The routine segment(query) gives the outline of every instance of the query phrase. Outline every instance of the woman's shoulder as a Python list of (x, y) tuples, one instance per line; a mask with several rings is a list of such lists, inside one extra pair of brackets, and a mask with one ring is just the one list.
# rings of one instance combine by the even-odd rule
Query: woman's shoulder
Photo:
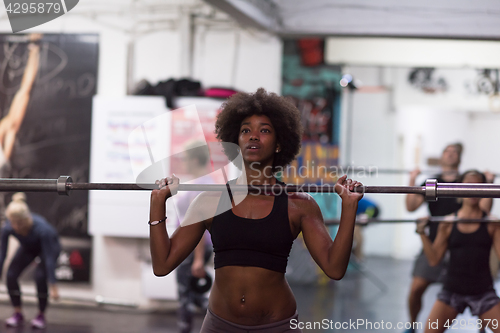
[(485, 211), (483, 211), (483, 219), (492, 221), (494, 222), (499, 221), (499, 220), (498, 216), (492, 214)]
[(301, 202), (308, 203), (314, 203), (316, 202), (312, 196), (308, 193), (304, 192), (292, 192), (288, 193), (288, 198), (291, 200), (298, 201), (296, 202), (303, 203)]
[(198, 194), (190, 204), (183, 221), (182, 221), (181, 225), (187, 225), (192, 224), (195, 222), (199, 222), (209, 220), (217, 215), (217, 211), (222, 193), (214, 191), (206, 191)]
[(5, 221), (1, 228), (1, 233), (2, 235), (9, 234), (13, 232), (13, 229), (9, 220), (5, 220)]
[(296, 209), (303, 212), (310, 213), (316, 211), (320, 211), (319, 206), (314, 198), (309, 193), (301, 192), (295, 192), (291, 193), (288, 193), (288, 201), (289, 205), (292, 209)]
[(220, 200), (222, 194), (221, 192), (213, 191), (206, 191), (200, 193), (196, 196), (192, 202), (192, 203), (201, 204), (210, 204), (215, 202), (216, 201)]
[[(457, 220), (457, 218), (458, 218), (456, 213), (454, 213), (446, 215), (441, 218), (444, 223), (445, 221), (447, 225), (451, 223), (448, 222), (453, 222)], [(432, 221), (432, 218), (431, 219)]]
[(429, 223), (438, 223), (437, 229), (439, 234), (444, 232), (444, 233), (449, 235), (450, 234), (452, 230), (454, 225), (457, 223), (453, 223), (457, 218), (454, 212), (453, 214), (446, 215), (442, 217), (441, 217), (436, 221), (432, 221), (432, 217), (430, 217), (430, 219)]
[(35, 213), (31, 213), (32, 218), (33, 220), (33, 224), (36, 225), (40, 226), (44, 229), (50, 228), (54, 228), (53, 227), (44, 217), (40, 215)]
[(48, 224), (48, 221), (42, 216), (36, 213), (32, 212), (31, 211), (31, 215), (32, 217), (34, 222), (44, 223)]
[(55, 227), (51, 224), (42, 216), (38, 214), (34, 213), (32, 213), (33, 223), (34, 228), (40, 233), (46, 235), (44, 234), (51, 235), (57, 235), (57, 232)]
[(488, 220), (492, 222), (487, 223), (488, 231), (491, 233), (496, 232), (494, 231), (500, 230), (500, 222), (499, 218), (495, 216), (490, 214), (486, 214), (484, 217), (485, 220)]

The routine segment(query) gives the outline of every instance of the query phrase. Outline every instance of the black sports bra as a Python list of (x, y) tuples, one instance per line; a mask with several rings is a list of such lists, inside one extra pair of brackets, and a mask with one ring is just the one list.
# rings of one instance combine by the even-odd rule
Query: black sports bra
[(239, 217), (233, 213), (231, 203), (232, 196), (228, 185), (228, 191), (222, 194), (217, 209), (218, 214), (213, 219), (210, 232), (215, 254), (214, 261), (215, 269), (226, 266), (250, 266), (259, 267), (279, 272), (285, 273), (289, 254), (294, 240), (289, 224), (288, 209), (288, 196), (285, 192), (275, 197), (271, 213), (266, 217), (259, 219), (251, 219)]

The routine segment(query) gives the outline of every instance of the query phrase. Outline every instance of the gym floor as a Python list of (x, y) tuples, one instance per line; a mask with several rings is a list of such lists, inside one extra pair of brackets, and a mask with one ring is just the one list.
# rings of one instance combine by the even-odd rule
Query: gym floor
[[(403, 332), (405, 329), (397, 329), (396, 325), (408, 321), (406, 299), (411, 279), (412, 261), (373, 257), (369, 257), (360, 265), (351, 265), (343, 280), (337, 282), (332, 281), (323, 286), (292, 286), (298, 304), (299, 320), (304, 325), (316, 323), (317, 329), (304, 329), (303, 332), (390, 332)], [(51, 306), (47, 312), (48, 327), (40, 332), (58, 333), (177, 333), (175, 311), (154, 312), (142, 312), (135, 310), (100, 308)], [(28, 321), (23, 328), (6, 328), (2, 321), (11, 314), (12, 310), (8, 303), (4, 302), (0, 304), (1, 321), (0, 332), (16, 333), (37, 332), (30, 328)], [(429, 288), (424, 297), (424, 302), (419, 322), (425, 323), (440, 286), (435, 284)], [(24, 309), (27, 321), (36, 315), (36, 306), (27, 304)], [(199, 331), (203, 318), (200, 314), (195, 320), (195, 332)], [(453, 333), (478, 332), (465, 328), (452, 329)], [(467, 320), (473, 318), (467, 310), (457, 318)], [(358, 319), (371, 323), (372, 327), (364, 325), (353, 326)], [(318, 328), (319, 324), (326, 324), (331, 328)], [(497, 291), (500, 284), (497, 280), (496, 285)], [(392, 329), (387, 329), (390, 322)]]

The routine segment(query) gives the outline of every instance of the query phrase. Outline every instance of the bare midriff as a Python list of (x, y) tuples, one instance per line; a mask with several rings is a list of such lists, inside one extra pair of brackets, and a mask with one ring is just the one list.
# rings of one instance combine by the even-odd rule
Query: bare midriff
[(218, 316), (235, 324), (250, 326), (261, 325), (272, 323), (283, 320), (293, 316), (296, 311), (296, 301), (283, 273), (257, 267), (226, 266), (217, 269), (215, 275), (215, 280), (210, 294), (209, 305), (211, 311)]

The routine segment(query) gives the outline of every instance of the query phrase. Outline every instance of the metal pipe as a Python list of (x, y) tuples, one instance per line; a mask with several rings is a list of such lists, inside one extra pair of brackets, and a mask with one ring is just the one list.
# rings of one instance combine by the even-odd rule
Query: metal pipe
[[(500, 219), (490, 219), (486, 218), (478, 219), (465, 219), (446, 217), (429, 217), (428, 220), (431, 223), (453, 223), (457, 222), (464, 223), (500, 223)], [(419, 219), (378, 219), (374, 218), (372, 219), (357, 219), (356, 222), (357, 225), (378, 224), (408, 223), (417, 223)], [(325, 225), (340, 225), (340, 220), (336, 219), (329, 219), (324, 221)]]
[(8, 191), (17, 192), (57, 192), (57, 179), (4, 179), (6, 178), (0, 180), (0, 191), (4, 192)]
[(492, 198), (496, 198), (500, 197), (500, 184), (481, 184), (459, 183), (444, 183), (438, 184), (437, 191), (437, 197), (463, 197)]
[[(395, 194), (422, 194), (429, 202), (440, 198), (472, 197), (485, 198), (500, 198), (500, 184), (439, 183), (429, 178), (424, 186), (360, 186), (354, 189), (358, 193)], [(159, 187), (154, 184), (110, 183), (73, 183), (70, 176), (62, 176), (57, 179), (14, 179), (6, 178), (0, 179), (0, 192), (56, 192), (60, 194), (68, 195), (71, 190), (151, 190)], [(274, 185), (229, 185), (231, 191), (246, 191), (254, 193), (271, 194), (276, 194), (298, 192), (323, 193), (335, 193), (335, 184), (318, 185), (314, 184), (294, 185), (284, 185), (276, 184)], [(228, 186), (223, 184), (179, 184), (178, 191), (226, 191)]]

